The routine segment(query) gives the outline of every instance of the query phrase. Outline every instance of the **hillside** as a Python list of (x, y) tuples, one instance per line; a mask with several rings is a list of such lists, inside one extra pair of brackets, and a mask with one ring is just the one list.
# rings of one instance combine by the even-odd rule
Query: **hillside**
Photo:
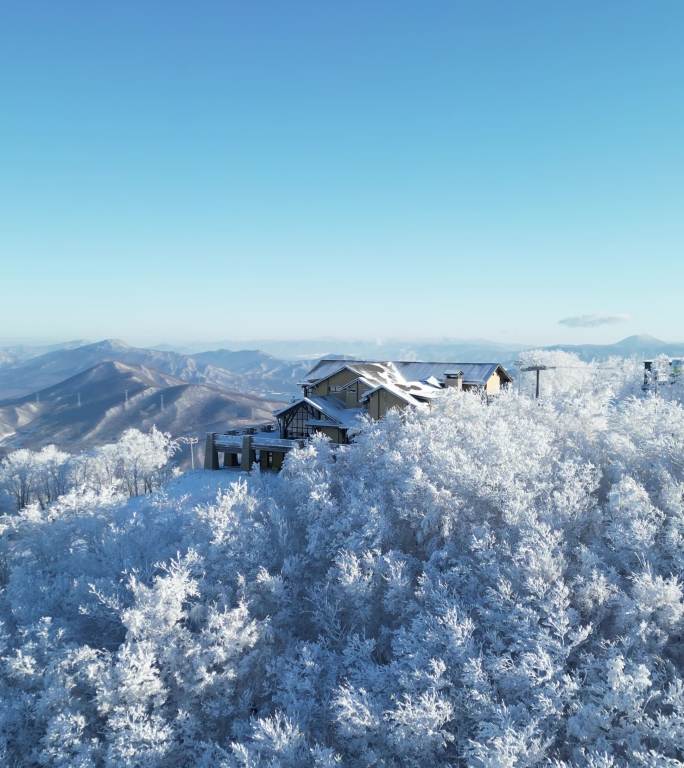
[(235, 382), (232, 386), (238, 384), (247, 391), (267, 393), (271, 395), (288, 395), (299, 391), (298, 384), (312, 366), (312, 361), (296, 361), (282, 360), (259, 350), (244, 350), (234, 351), (226, 349), (218, 349), (195, 354), (191, 356), (202, 372), (207, 382), (224, 387), (228, 382)]
[(0, 444), (4, 450), (25, 446), (36, 448), (50, 442), (64, 448), (82, 448), (114, 440), (128, 427), (149, 430), (153, 425), (176, 436), (192, 433), (198, 435), (225, 428), (229, 425), (269, 419), (277, 403), (251, 395), (219, 389), (202, 384), (191, 384), (182, 379), (145, 366), (135, 366), (107, 360), (61, 382), (20, 398), (0, 401)]
[(74, 348), (55, 350), (21, 361), (16, 365), (0, 369), (0, 396), (4, 399), (21, 397), (53, 386), (102, 362), (115, 360), (131, 365), (143, 365), (173, 375), (183, 374), (184, 379), (195, 372), (180, 364), (180, 356), (173, 353), (158, 353), (152, 350), (137, 349), (115, 340), (107, 340)]
[(12, 363), (11, 358), (0, 370), (0, 399), (18, 398), (51, 386), (105, 361), (117, 361), (127, 365), (154, 369), (189, 383), (201, 384), (273, 398), (282, 398), (294, 393), (301, 372), (307, 368), (306, 364), (282, 361), (259, 352), (230, 352), (226, 350), (194, 356), (168, 351), (134, 347), (117, 340), (110, 339), (87, 345), (58, 349)]

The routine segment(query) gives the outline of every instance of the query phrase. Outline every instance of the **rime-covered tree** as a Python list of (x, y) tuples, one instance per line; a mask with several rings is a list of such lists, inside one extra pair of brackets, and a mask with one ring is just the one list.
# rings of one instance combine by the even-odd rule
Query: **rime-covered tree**
[(137, 478), (164, 468), (138, 464), (126, 480), (75, 487), (42, 508), (34, 504), (3, 520), (0, 607), (0, 756), (7, 766), (221, 766), (228, 768), (291, 766), (470, 766), (474, 768), (671, 766), (684, 765), (684, 460), (684, 414), (677, 382), (656, 395), (640, 391), (642, 372), (627, 361), (609, 369), (573, 361), (583, 376), (574, 383), (562, 380), (539, 401), (514, 390), (486, 403), (476, 395), (451, 391), (431, 409), (416, 409), (365, 425), (353, 446), (335, 447), (321, 437), (289, 456), (279, 476), (259, 472), (232, 482), (230, 472), (181, 476), (151, 495), (128, 498)]

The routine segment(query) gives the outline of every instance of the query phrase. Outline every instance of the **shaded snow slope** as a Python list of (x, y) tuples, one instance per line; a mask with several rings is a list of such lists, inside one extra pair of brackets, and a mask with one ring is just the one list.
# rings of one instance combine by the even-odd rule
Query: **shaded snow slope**
[(154, 426), (175, 436), (187, 434), (203, 435), (207, 431), (225, 430), (229, 425), (269, 420), (277, 403), (247, 394), (223, 390), (200, 384), (190, 384), (179, 378), (148, 367), (130, 365), (108, 360), (55, 385), (50, 386), (28, 396), (0, 403), (0, 444), (5, 451), (20, 446), (36, 448), (51, 442), (63, 448), (80, 449), (114, 440), (126, 429), (132, 427), (147, 430)]

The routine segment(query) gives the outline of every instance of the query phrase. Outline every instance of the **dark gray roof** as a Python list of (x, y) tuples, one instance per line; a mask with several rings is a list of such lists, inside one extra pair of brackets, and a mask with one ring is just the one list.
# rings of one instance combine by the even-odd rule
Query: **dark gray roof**
[(377, 375), (379, 367), (393, 367), (407, 382), (412, 381), (423, 382), (432, 377), (442, 381), (447, 374), (456, 371), (462, 371), (464, 384), (483, 386), (497, 369), (502, 373), (503, 378), (508, 382), (512, 379), (501, 364), (496, 362), (478, 363), (472, 363), (452, 361), (441, 362), (393, 361), (365, 360), (341, 360), (323, 359), (316, 364), (306, 376), (307, 382), (315, 382), (327, 378), (338, 371), (346, 367), (353, 369), (362, 375)]

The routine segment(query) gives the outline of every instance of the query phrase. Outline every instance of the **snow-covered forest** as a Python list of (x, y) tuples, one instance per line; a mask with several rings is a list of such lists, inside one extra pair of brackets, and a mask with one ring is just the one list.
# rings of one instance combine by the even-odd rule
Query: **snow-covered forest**
[(6, 505), (10, 498), (18, 511), (36, 503), (42, 510), (70, 491), (126, 491), (129, 496), (137, 496), (158, 489), (173, 473), (168, 463), (179, 445), (167, 435), (154, 428), (147, 435), (136, 429), (126, 429), (117, 442), (104, 445), (94, 450), (71, 454), (50, 444), (38, 451), (23, 449), (12, 451), (0, 464), (0, 501)]
[[(352, 446), (336, 448), (321, 438), (289, 457), (280, 475), (253, 473), (247, 478), (225, 472), (172, 475), (163, 471), (174, 445), (166, 438), (128, 434), (129, 443), (84, 463), (83, 457), (9, 456), (1, 480), (21, 509), (0, 520), (0, 763), (7, 766), (209, 768), (474, 766), (478, 768), (656, 766), (684, 766), (684, 382), (664, 379), (657, 394), (641, 392), (642, 370), (632, 361), (589, 366), (564, 353), (545, 354), (541, 400), (532, 399), (532, 376), (487, 405), (476, 394), (448, 393), (437, 405), (366, 424)], [(10, 462), (34, 468), (32, 489), (24, 491)]]

